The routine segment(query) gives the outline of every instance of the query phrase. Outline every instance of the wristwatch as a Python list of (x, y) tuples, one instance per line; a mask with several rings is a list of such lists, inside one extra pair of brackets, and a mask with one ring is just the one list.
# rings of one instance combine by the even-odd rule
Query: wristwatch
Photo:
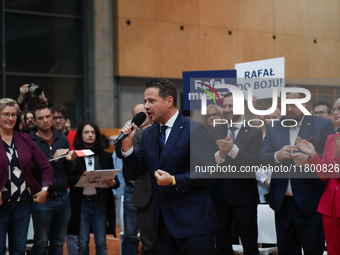
[(172, 176), (173, 180), (172, 181), (169, 185), (169, 187), (176, 187), (176, 183), (175, 176)]
[(49, 187), (48, 186), (44, 186), (44, 188), (43, 186), (41, 190), (44, 191), (48, 192)]

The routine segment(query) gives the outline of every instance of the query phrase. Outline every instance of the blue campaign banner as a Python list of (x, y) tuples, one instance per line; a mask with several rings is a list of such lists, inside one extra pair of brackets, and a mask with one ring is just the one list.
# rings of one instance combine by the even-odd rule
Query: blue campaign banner
[(236, 70), (214, 70), (212, 71), (187, 71), (183, 72), (183, 109), (188, 110), (201, 109), (201, 98), (202, 94), (207, 94), (207, 105), (212, 104), (216, 104), (222, 106), (219, 99), (222, 99), (224, 94), (229, 90), (225, 88), (219, 88), (224, 84), (229, 84), (237, 86), (237, 75)]

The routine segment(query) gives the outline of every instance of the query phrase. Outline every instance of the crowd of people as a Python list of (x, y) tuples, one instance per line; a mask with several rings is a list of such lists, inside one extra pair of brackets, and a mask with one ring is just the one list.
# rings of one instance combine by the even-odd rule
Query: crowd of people
[[(256, 245), (257, 236), (256, 211), (249, 213), (252, 204), (256, 207), (258, 203), (268, 203), (275, 212), (275, 223), (277, 238), (278, 254), (301, 254), (301, 249), (306, 254), (323, 254), (325, 247), (325, 235), (328, 254), (338, 254), (340, 249), (338, 242), (339, 234), (338, 223), (339, 215), (337, 211), (340, 202), (337, 193), (337, 186), (339, 182), (339, 172), (331, 169), (338, 169), (340, 150), (340, 140), (337, 134), (340, 123), (340, 99), (336, 101), (333, 106), (327, 101), (317, 101), (312, 106), (312, 116), (305, 116), (297, 106), (288, 104), (286, 108), (286, 116), (281, 116), (280, 110), (276, 109), (270, 116), (256, 116), (265, 123), (271, 125), (260, 125), (261, 132), (254, 133), (256, 128), (243, 125), (244, 116), (233, 116), (232, 101), (227, 93), (223, 99), (223, 119), (231, 120), (235, 123), (242, 123), (231, 126), (227, 124), (217, 126), (211, 129), (208, 119), (221, 116), (218, 110), (211, 111), (212, 107), (208, 108), (205, 124), (217, 146), (215, 158), (217, 164), (242, 164), (282, 166), (296, 166), (302, 169), (307, 164), (311, 164), (315, 167), (323, 167), (323, 172), (303, 178), (283, 173), (274, 173), (270, 171), (256, 173), (257, 185), (257, 191), (254, 178), (248, 179), (225, 179), (217, 180), (212, 186), (211, 193), (220, 224), (216, 237), (217, 241), (217, 254), (233, 254), (231, 245), (236, 236), (240, 238), (246, 254), (259, 254)], [(296, 121), (297, 125), (293, 127), (284, 127), (279, 123), (284, 119), (292, 119)], [(303, 98), (304, 94), (294, 93), (288, 93), (287, 98), (296, 99)], [(272, 125), (272, 119), (280, 120)], [(232, 224), (230, 218), (235, 219)]]
[[(116, 213), (114, 196), (111, 189), (117, 189), (120, 184), (117, 177), (103, 180), (107, 188), (88, 188), (74, 187), (85, 170), (114, 169), (111, 153), (104, 152), (104, 143), (98, 127), (94, 122), (85, 122), (80, 125), (76, 132), (66, 127), (68, 111), (64, 105), (56, 105), (52, 107), (42, 91), (39, 97), (39, 103), (30, 112), (25, 105), (29, 84), (20, 87), (20, 93), (17, 101), (6, 98), (0, 100), (0, 134), (3, 141), (0, 145), (1, 160), (0, 211), (0, 254), (6, 254), (6, 234), (8, 238), (8, 254), (25, 254), (29, 223), (32, 215), (34, 234), (32, 254), (63, 254), (63, 246), (65, 242), (66, 235), (75, 242), (68, 242), (69, 254), (89, 254), (89, 240), (91, 228), (94, 234), (97, 254), (107, 254), (106, 239), (106, 234), (115, 234)], [(94, 154), (87, 157), (77, 157), (75, 150), (90, 149)]]
[[(227, 92), (222, 99), (223, 106), (209, 105), (202, 124), (184, 117), (177, 107), (177, 90), (173, 82), (163, 79), (145, 83), (144, 104), (137, 104), (132, 111), (132, 117), (141, 112), (146, 113), (146, 120), (138, 127), (129, 121), (119, 130), (127, 136), (116, 146), (115, 153), (123, 161), (124, 191), (124, 233), (121, 252), (125, 255), (136, 255), (138, 244), (137, 235), (139, 230), (142, 244), (141, 254), (233, 254), (232, 244), (240, 238), (245, 254), (259, 254), (258, 245), (257, 207), (259, 203), (268, 203), (275, 212), (275, 221), (278, 253), (285, 254), (323, 254), (326, 240), (328, 254), (338, 254), (340, 249), (338, 241), (339, 235), (340, 197), (337, 193), (339, 178), (340, 137), (337, 133), (340, 126), (340, 98), (333, 105), (322, 101), (315, 102), (312, 107), (312, 115), (305, 115), (300, 108), (293, 104), (286, 104), (286, 115), (282, 116), (279, 107), (270, 115), (257, 117), (264, 124), (259, 127), (250, 126), (243, 115), (235, 115), (233, 109), (233, 95)], [(112, 190), (119, 188), (120, 182), (117, 177), (102, 181), (108, 188), (75, 187), (85, 170), (114, 169), (112, 155), (104, 151), (104, 144), (98, 126), (90, 121), (84, 122), (74, 131), (67, 127), (68, 109), (62, 105), (52, 106), (44, 94), (39, 96), (40, 103), (29, 112), (25, 107), (25, 98), (28, 88), (28, 84), (21, 86), (18, 101), (5, 98), (0, 100), (0, 134), (3, 141), (0, 145), (0, 254), (6, 253), (6, 235), (8, 235), (8, 250), (10, 254), (24, 254), (29, 221), (32, 214), (34, 230), (33, 254), (62, 254), (66, 235), (69, 254), (89, 254), (89, 234), (93, 232), (97, 254), (104, 255), (108, 253), (106, 245), (106, 234), (115, 234), (116, 217), (115, 200)], [(281, 171), (267, 171), (265, 175), (252, 172), (238, 176), (231, 173), (209, 177), (192, 175), (193, 165), (231, 167), (238, 169), (248, 166), (278, 166), (299, 169), (314, 169), (319, 167), (323, 170), (299, 176)], [(90, 149), (95, 155), (78, 157), (74, 150)], [(287, 92), (287, 99), (299, 99), (305, 96), (295, 92)], [(228, 120), (226, 124), (214, 125), (216, 119)], [(280, 125), (283, 119), (287, 125)], [(25, 110), (20, 114), (20, 108)]]

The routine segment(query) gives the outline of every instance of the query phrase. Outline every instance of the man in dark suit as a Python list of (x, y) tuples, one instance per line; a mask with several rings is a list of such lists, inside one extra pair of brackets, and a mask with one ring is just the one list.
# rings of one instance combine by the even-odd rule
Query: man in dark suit
[[(232, 243), (232, 221), (234, 221), (234, 226), (236, 231), (240, 236), (245, 254), (259, 254), (257, 243), (257, 206), (259, 202), (259, 198), (255, 173), (245, 174), (248, 176), (234, 176), (231, 172), (220, 177), (226, 177), (228, 178), (218, 179), (211, 186), (211, 196), (214, 202), (217, 213), (220, 226), (216, 232), (217, 246), (217, 254), (233, 254)], [(256, 164), (256, 160), (262, 145), (262, 136), (260, 130), (245, 124), (247, 121), (242, 122), (243, 116), (233, 114), (233, 95), (229, 92), (223, 96), (223, 108), (224, 118), (228, 120), (228, 123), (212, 129), (211, 134), (213, 141), (216, 141), (215, 151), (217, 151), (215, 155), (216, 162), (222, 166), (235, 166), (238, 172), (242, 166)], [(242, 177), (236, 179), (232, 177)]]
[(122, 142), (122, 149), (125, 159), (126, 166), (131, 179), (137, 179), (145, 169), (149, 170), (152, 188), (153, 218), (151, 224), (151, 228), (158, 240), (158, 254), (215, 254), (215, 243), (214, 232), (218, 225), (214, 208), (209, 195), (208, 180), (203, 178), (190, 178), (190, 170), (198, 166), (215, 166), (213, 147), (207, 131), (204, 125), (185, 118), (177, 109), (177, 91), (175, 85), (167, 80), (154, 80), (145, 84), (146, 88), (144, 94), (145, 108), (152, 121), (160, 123), (150, 127), (144, 131), (141, 145), (137, 153), (133, 153), (132, 140), (136, 131), (136, 125), (131, 132), (131, 124), (127, 123), (121, 130), (125, 134), (130, 134)]
[[(280, 254), (301, 254), (301, 246), (306, 254), (323, 254), (325, 241), (324, 236), (321, 215), (316, 212), (318, 204), (326, 184), (318, 179), (316, 174), (310, 178), (295, 178), (298, 177), (306, 177), (303, 172), (300, 176), (300, 171), (307, 162), (308, 155), (299, 152), (295, 144), (295, 139), (298, 136), (311, 142), (321, 158), (323, 152), (327, 136), (335, 132), (330, 121), (314, 116), (304, 115), (300, 109), (295, 105), (291, 104), (286, 104), (286, 116), (281, 117), (280, 121), (275, 121), (273, 125), (268, 125), (266, 134), (261, 151), (261, 159), (264, 164), (270, 164), (274, 167), (286, 167), (286, 169), (298, 169), (298, 171), (289, 173), (277, 171), (273, 171), (270, 187), (270, 206), (275, 212), (276, 227), (278, 246), (278, 250)], [(287, 99), (296, 99), (303, 98), (305, 94), (293, 93), (287, 93)], [(294, 119), (292, 127), (284, 127), (281, 120), (285, 120), (285, 126), (289, 125), (287, 119)]]

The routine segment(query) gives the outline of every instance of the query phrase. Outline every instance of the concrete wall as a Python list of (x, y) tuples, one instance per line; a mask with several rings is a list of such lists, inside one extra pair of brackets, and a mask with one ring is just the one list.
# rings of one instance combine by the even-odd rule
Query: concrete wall
[(94, 98), (94, 102), (90, 100), (90, 104), (91, 111), (95, 113), (94, 118), (99, 127), (106, 128), (112, 128), (114, 125), (114, 79), (113, 46), (113, 40), (114, 36), (113, 29), (113, 11), (112, 0), (94, 0), (94, 79), (93, 90), (90, 83), (89, 96), (90, 98)]

